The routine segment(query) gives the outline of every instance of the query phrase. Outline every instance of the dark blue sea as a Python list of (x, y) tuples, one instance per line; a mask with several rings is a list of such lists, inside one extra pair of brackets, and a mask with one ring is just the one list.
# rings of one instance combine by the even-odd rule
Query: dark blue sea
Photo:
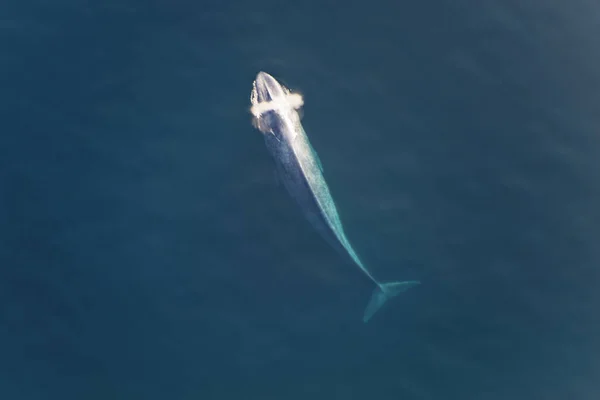
[[(0, 399), (13, 400), (229, 400), (363, 400), (600, 400), (600, 22), (600, 4), (587, 0), (262, 1), (222, 0), (6, 0), (0, 4)], [(383, 281), (419, 279), (423, 284), (389, 301), (366, 325), (361, 318), (374, 286), (364, 274), (324, 243), (274, 176), (274, 164), (249, 114), (251, 83), (262, 69), (304, 96), (303, 125), (318, 154), (350, 241), (372, 272)]]

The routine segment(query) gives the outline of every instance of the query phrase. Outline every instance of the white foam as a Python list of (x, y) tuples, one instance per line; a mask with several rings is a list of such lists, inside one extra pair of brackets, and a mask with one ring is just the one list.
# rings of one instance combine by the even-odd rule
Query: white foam
[(254, 82), (254, 87), (251, 96), (251, 112), (256, 118), (260, 117), (264, 113), (274, 110), (279, 110), (300, 109), (303, 105), (303, 97), (298, 93), (291, 93), (288, 88), (282, 87), (285, 95), (276, 97), (270, 101), (262, 102), (258, 102), (257, 97), (257, 91)]

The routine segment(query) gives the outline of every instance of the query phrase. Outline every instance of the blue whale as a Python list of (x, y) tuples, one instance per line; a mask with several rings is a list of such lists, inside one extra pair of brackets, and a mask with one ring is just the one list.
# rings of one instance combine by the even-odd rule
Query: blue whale
[(254, 82), (251, 97), (251, 111), (254, 117), (253, 122), (256, 128), (262, 132), (268, 150), (274, 159), (278, 178), (302, 210), (304, 215), (327, 242), (341, 253), (347, 256), (377, 285), (364, 312), (363, 321), (367, 322), (387, 300), (420, 283), (419, 281), (379, 282), (361, 261), (346, 236), (334, 202), (323, 175), (323, 167), (303, 128), (298, 111), (303, 105), (302, 97), (286, 88), (270, 75), (259, 71)]

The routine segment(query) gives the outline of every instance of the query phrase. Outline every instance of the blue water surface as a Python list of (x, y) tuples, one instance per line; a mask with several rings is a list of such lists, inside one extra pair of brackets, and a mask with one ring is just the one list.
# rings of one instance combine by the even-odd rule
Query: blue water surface
[[(600, 6), (590, 1), (509, 0), (325, 1), (54, 0), (6, 0), (0, 6), (0, 399), (207, 399), (295, 399), (596, 400), (600, 397), (600, 92)], [(366, 325), (361, 317), (374, 285), (319, 238), (273, 176), (273, 165), (248, 111), (252, 81), (259, 70), (265, 70), (305, 97), (303, 124), (319, 156), (351, 242), (375, 275), (382, 281), (420, 279), (423, 284), (390, 302)]]

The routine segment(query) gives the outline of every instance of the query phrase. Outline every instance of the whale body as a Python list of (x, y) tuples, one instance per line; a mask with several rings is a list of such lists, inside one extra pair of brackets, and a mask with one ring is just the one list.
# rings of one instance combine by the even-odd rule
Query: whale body
[(347, 238), (332, 197), (323, 175), (323, 169), (320, 159), (310, 142), (301, 123), (298, 111), (303, 106), (303, 98), (298, 94), (292, 92), (267, 73), (259, 71), (254, 82), (251, 97), (251, 110), (255, 127), (263, 133), (266, 146), (274, 160), (279, 181), (283, 184), (291, 196), (297, 203), (306, 218), (329, 244), (341, 253), (349, 257), (376, 285), (370, 300), (364, 312), (363, 321), (367, 322), (380, 307), (390, 298), (420, 283), (419, 281), (379, 282), (363, 264)]

